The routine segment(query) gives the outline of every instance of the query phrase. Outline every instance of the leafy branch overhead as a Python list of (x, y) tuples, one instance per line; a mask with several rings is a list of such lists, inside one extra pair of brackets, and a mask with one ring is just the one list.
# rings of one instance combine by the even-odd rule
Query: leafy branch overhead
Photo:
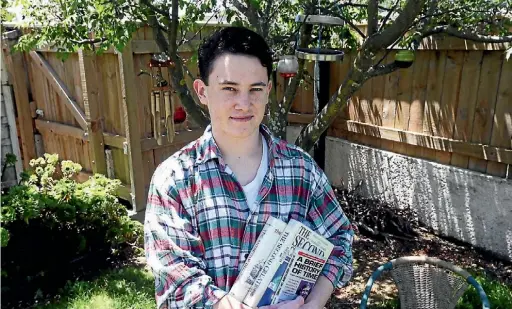
[[(385, 62), (387, 53), (396, 46), (414, 51), (420, 47), (422, 40), (432, 36), (449, 36), (479, 42), (509, 44), (512, 40), (512, 0), (366, 0), (348, 0), (344, 1), (326, 0), (304, 1), (282, 0), (224, 0), (220, 1), (200, 0), (71, 0), (67, 1), (51, 0), (18, 0), (23, 6), (23, 12), (29, 26), (39, 26), (21, 39), (17, 47), (26, 50), (49, 44), (53, 44), (66, 51), (75, 51), (80, 48), (93, 49), (100, 52), (112, 46), (120, 50), (128, 43), (133, 32), (140, 26), (146, 24), (152, 27), (159, 46), (177, 65), (171, 81), (188, 113), (202, 126), (209, 122), (208, 116), (195, 100), (192, 92), (183, 81), (187, 76), (192, 77), (187, 66), (196, 65), (191, 61), (186, 61), (177, 53), (179, 46), (198, 39), (198, 34), (206, 27), (221, 24), (243, 25), (251, 28), (264, 36), (270, 44), (276, 60), (279, 56), (293, 54), (295, 46), (316, 48), (321, 35), (323, 48), (342, 49), (355, 52), (351, 68), (325, 107), (319, 111), (312, 123), (304, 127), (295, 144), (309, 150), (334, 120), (351, 96), (370, 78), (390, 73), (401, 68), (396, 62)], [(286, 117), (297, 90), (310, 77), (304, 66), (304, 61), (299, 61), (299, 70), (297, 75), (289, 80), (284, 97), (278, 100), (275, 92), (270, 95), (268, 123), (271, 129), (277, 136), (284, 137), (286, 133)], [(321, 28), (317, 25), (302, 25), (295, 22), (296, 14), (311, 15), (328, 15), (342, 18), (344, 26)], [(508, 48), (506, 55), (510, 56), (512, 49)]]

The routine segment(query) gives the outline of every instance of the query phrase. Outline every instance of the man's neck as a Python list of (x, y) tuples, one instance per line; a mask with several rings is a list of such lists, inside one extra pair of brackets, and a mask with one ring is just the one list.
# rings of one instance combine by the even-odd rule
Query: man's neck
[(245, 138), (235, 139), (226, 137), (220, 134), (216, 135), (213, 129), (213, 136), (217, 145), (219, 148), (226, 163), (233, 163), (240, 160), (261, 159), (262, 151), (262, 144), (261, 135), (258, 131), (251, 135)]

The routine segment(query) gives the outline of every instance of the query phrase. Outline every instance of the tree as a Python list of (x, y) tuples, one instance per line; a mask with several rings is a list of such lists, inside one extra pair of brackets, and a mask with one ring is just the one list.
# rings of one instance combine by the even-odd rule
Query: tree
[[(295, 143), (306, 150), (311, 149), (324, 131), (328, 128), (347, 101), (368, 79), (401, 69), (400, 62), (383, 63), (387, 54), (396, 44), (414, 52), (425, 38), (435, 35), (445, 35), (478, 42), (499, 43), (512, 42), (512, 0), (348, 0), (344, 1), (328, 0), (305, 1), (285, 0), (225, 0), (221, 2), (205, 0), (46, 0), (17, 0), (23, 7), (24, 14), (31, 23), (38, 23), (39, 27), (21, 38), (17, 47), (24, 50), (51, 43), (65, 50), (75, 51), (79, 48), (94, 49), (100, 52), (111, 46), (122, 49), (140, 24), (151, 25), (160, 48), (177, 64), (172, 73), (172, 83), (188, 113), (202, 126), (209, 122), (208, 116), (194, 99), (192, 92), (183, 81), (188, 73), (187, 63), (177, 53), (179, 45), (188, 43), (183, 33), (197, 33), (204, 25), (197, 24), (197, 20), (225, 19), (235, 25), (243, 25), (251, 28), (268, 39), (276, 55), (293, 54), (295, 41), (300, 42), (300, 47), (316, 47), (319, 34), (326, 40), (329, 47), (351, 49), (356, 53), (351, 68), (325, 107), (320, 110), (312, 122), (304, 128)], [(296, 92), (309, 73), (304, 71), (304, 61), (300, 60), (298, 75), (289, 80), (284, 98), (278, 101), (274, 91), (271, 95), (269, 106), (269, 127), (277, 136), (284, 137), (286, 133), (287, 117)], [(306, 15), (323, 14), (341, 18), (346, 23), (340, 27), (325, 29), (314, 25), (294, 23), (294, 17), (300, 13)], [(366, 34), (357, 25), (364, 21), (368, 24)], [(510, 47), (506, 55), (512, 53)]]

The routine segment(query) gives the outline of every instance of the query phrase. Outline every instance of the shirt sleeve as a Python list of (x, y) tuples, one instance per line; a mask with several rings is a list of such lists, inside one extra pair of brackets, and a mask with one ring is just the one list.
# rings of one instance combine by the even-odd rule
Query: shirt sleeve
[(187, 308), (210, 308), (224, 296), (226, 292), (214, 285), (213, 279), (207, 275), (205, 262), (203, 258), (205, 250), (201, 239), (198, 233), (193, 227), (190, 214), (186, 210), (179, 196), (175, 181), (169, 176), (163, 177), (161, 172), (157, 170), (151, 182), (148, 194), (148, 200), (145, 217), (144, 230), (145, 252), (146, 258), (155, 278), (155, 296), (158, 308), (162, 309)]
[(325, 174), (318, 167), (314, 176), (316, 185), (313, 191), (307, 219), (311, 223), (314, 230), (329, 240), (334, 246), (333, 250), (324, 267), (321, 274), (328, 278), (332, 283), (335, 289), (339, 289), (346, 285), (352, 276), (353, 267), (352, 246), (354, 233), (351, 224), (343, 211)]

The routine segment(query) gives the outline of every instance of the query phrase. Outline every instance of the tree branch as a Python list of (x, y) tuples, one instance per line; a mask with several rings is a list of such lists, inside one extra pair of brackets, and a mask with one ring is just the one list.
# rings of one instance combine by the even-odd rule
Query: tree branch
[[(367, 9), (368, 5), (364, 4), (353, 3), (350, 1), (348, 2), (340, 3), (337, 5), (336, 6), (337, 2), (333, 2), (333, 8), (354, 7), (357, 8)], [(379, 6), (378, 4), (377, 8), (380, 10), (388, 11), (393, 9), (382, 6)]]
[(378, 32), (381, 32), (384, 27), (392, 14), (396, 9), (398, 5), (400, 2), (400, 0), (396, 0), (396, 1), (393, 7), (388, 12), (384, 19), (382, 20), (381, 25), (379, 28)]
[(333, 11), (329, 9), (322, 9), (324, 13), (332, 16), (337, 17), (341, 19), (347, 24), (363, 38), (366, 38), (366, 36), (351, 20), (347, 19), (338, 12)]
[(408, 0), (403, 10), (400, 14), (396, 19), (392, 25), (385, 29), (381, 32), (376, 34), (365, 42), (363, 48), (368, 47), (370, 52), (374, 52), (387, 47), (398, 39), (400, 35), (409, 29), (418, 15), (419, 15), (423, 7), (426, 0)]
[(170, 30), (168, 33), (169, 44), (170, 50), (171, 55), (177, 55), (177, 37), (179, 26), (178, 9), (179, 11), (179, 1), (177, 0), (172, 0), (171, 7), (171, 21)]
[(183, 35), (182, 38), (179, 44), (177, 45), (179, 46), (183, 45), (183, 44), (188, 42), (194, 39), (205, 27), (209, 22), (217, 13), (213, 14), (209, 17), (209, 18), (195, 33), (190, 39), (185, 39)]
[(157, 7), (150, 2), (150, 0), (142, 0), (141, 2), (150, 9), (155, 12), (166, 17), (170, 16), (169, 15), (169, 12), (167, 12)]
[(378, 16), (378, 0), (369, 0), (367, 8), (368, 24), (368, 31), (367, 33), (369, 37), (373, 35), (377, 30)]
[(107, 40), (106, 38), (97, 38), (95, 39), (90, 39), (76, 40), (70, 39), (71, 42), (78, 45), (85, 45), (92, 44), (101, 43)]
[(512, 42), (512, 35), (501, 36), (487, 35), (483, 35), (475, 33), (472, 33), (468, 31), (460, 31), (455, 28), (451, 26), (436, 26), (427, 31), (422, 34), (422, 38), (430, 36), (436, 34), (444, 33), (448, 35), (463, 39), (469, 40), (477, 42), (490, 43), (501, 43)]
[(254, 10), (249, 7), (244, 6), (239, 0), (233, 0), (232, 3), (234, 7), (238, 10), (244, 15), (246, 16), (249, 21), (250, 24), (256, 28), (260, 35), (263, 35), (263, 30), (258, 16), (255, 12)]
[(385, 75), (393, 72), (399, 69), (400, 69), (396, 64), (395, 62), (391, 62), (391, 63), (383, 65), (376, 65), (372, 67), (368, 70), (368, 74), (365, 77), (365, 81), (374, 77), (380, 76), (381, 75)]

